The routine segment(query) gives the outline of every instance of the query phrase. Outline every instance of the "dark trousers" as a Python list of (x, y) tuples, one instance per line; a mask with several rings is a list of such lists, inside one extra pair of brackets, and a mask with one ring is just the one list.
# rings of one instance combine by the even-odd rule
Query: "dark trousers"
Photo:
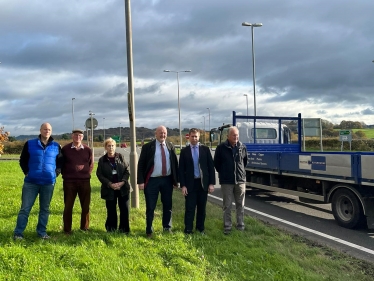
[(80, 181), (76, 181), (70, 182), (63, 181), (64, 199), (64, 203), (65, 205), (63, 215), (64, 228), (64, 232), (70, 233), (72, 229), (72, 213), (76, 197), (78, 195), (81, 207), (81, 212), (80, 229), (85, 230), (89, 229), (89, 208), (91, 196), (91, 191), (90, 180), (84, 180)]
[(184, 219), (185, 223), (185, 227), (184, 232), (188, 233), (192, 232), (193, 228), (193, 223), (196, 209), (196, 230), (201, 232), (205, 229), (204, 225), (206, 214), (206, 208), (208, 193), (203, 188), (201, 183), (201, 179), (194, 179), (194, 186), (192, 190), (188, 190), (188, 194), (185, 198), (185, 215)]
[(129, 195), (121, 196), (121, 190), (114, 190), (114, 200), (106, 200), (107, 216), (105, 227), (108, 232), (116, 231), (118, 223), (117, 208), (117, 201), (120, 212), (119, 221), (119, 226), (118, 230), (121, 232), (126, 233), (130, 232), (129, 221)]
[(154, 213), (157, 203), (159, 192), (161, 195), (161, 201), (163, 206), (163, 210), (162, 221), (163, 228), (171, 228), (172, 222), (172, 195), (173, 191), (172, 176), (167, 176), (165, 177), (151, 177), (144, 191), (146, 203), (146, 233), (149, 234), (153, 232), (152, 224), (154, 217)]

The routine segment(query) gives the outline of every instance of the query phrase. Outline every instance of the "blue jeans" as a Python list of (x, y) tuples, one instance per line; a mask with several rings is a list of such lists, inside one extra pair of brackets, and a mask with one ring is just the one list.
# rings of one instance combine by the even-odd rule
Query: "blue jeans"
[(38, 222), (36, 230), (38, 235), (42, 237), (47, 234), (46, 231), (46, 227), (48, 222), (49, 214), (49, 209), (54, 189), (54, 184), (41, 185), (25, 182), (24, 183), (22, 193), (22, 201), (21, 208), (18, 215), (16, 227), (14, 231), (14, 235), (22, 236), (28, 222), (28, 217), (38, 195), (39, 193), (39, 202), (40, 208)]

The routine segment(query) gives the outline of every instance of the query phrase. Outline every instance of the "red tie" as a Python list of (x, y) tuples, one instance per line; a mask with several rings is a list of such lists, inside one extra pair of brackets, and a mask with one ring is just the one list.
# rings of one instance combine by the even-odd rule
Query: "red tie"
[(161, 143), (161, 148), (162, 164), (162, 176), (166, 176), (167, 171), (166, 170), (166, 155), (164, 150), (163, 143)]

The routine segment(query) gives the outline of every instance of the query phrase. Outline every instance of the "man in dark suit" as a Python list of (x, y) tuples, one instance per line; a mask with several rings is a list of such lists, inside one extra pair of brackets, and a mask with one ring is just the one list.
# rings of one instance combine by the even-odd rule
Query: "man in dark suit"
[(173, 187), (178, 188), (178, 162), (174, 147), (172, 143), (166, 141), (167, 135), (167, 130), (163, 125), (156, 128), (155, 137), (156, 139), (142, 146), (142, 148), (138, 163), (137, 182), (139, 189), (144, 191), (146, 203), (146, 233), (148, 237), (152, 237), (153, 229), (152, 225), (154, 217), (154, 212), (157, 204), (158, 194), (161, 193), (161, 201), (163, 205), (163, 210), (162, 223), (164, 231), (171, 232), (172, 210), (172, 199)]
[(204, 229), (205, 229), (204, 225), (206, 214), (207, 194), (214, 191), (215, 175), (214, 163), (209, 148), (199, 144), (200, 133), (198, 129), (192, 128), (189, 132), (189, 137), (190, 145), (181, 150), (179, 162), (179, 172), (180, 184), (182, 188), (182, 192), (185, 197), (185, 227), (184, 232), (187, 234), (191, 234), (193, 229), (193, 224), (196, 208), (196, 230), (205, 235)]

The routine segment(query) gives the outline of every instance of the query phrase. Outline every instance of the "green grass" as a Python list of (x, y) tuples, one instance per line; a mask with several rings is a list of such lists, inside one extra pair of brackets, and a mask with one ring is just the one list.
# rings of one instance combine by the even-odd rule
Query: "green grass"
[(365, 133), (366, 137), (369, 139), (373, 139), (374, 137), (374, 129), (352, 129), (353, 132), (361, 131)]
[(13, 241), (12, 236), (19, 208), (23, 177), (17, 161), (0, 161), (0, 188), (2, 195), (0, 199), (0, 280), (122, 280), (311, 280), (371, 280), (374, 273), (373, 265), (321, 246), (314, 244), (303, 238), (280, 231), (250, 217), (245, 218), (247, 229), (243, 232), (234, 231), (229, 237), (222, 234), (222, 209), (218, 206), (208, 203), (206, 227), (207, 236), (195, 234), (186, 237), (183, 232), (184, 199), (178, 191), (174, 193), (173, 223), (174, 234), (162, 234), (161, 219), (161, 205), (157, 207), (154, 224), (155, 234), (153, 239), (145, 238), (145, 210), (143, 193), (140, 191), (140, 209), (131, 209), (131, 233), (128, 237), (118, 233), (106, 234), (104, 226), (106, 211), (104, 201), (100, 198), (99, 183), (95, 175), (92, 179), (91, 225), (89, 233), (78, 231), (80, 210), (76, 201), (73, 218), (73, 234), (67, 237), (61, 232), (62, 226), (63, 196), (61, 178), (58, 179), (51, 205), (51, 214), (47, 232), (52, 236), (51, 240), (45, 241), (38, 239), (35, 232), (38, 210), (37, 202), (31, 213), (28, 226), (24, 234), (26, 239), (22, 241)]

